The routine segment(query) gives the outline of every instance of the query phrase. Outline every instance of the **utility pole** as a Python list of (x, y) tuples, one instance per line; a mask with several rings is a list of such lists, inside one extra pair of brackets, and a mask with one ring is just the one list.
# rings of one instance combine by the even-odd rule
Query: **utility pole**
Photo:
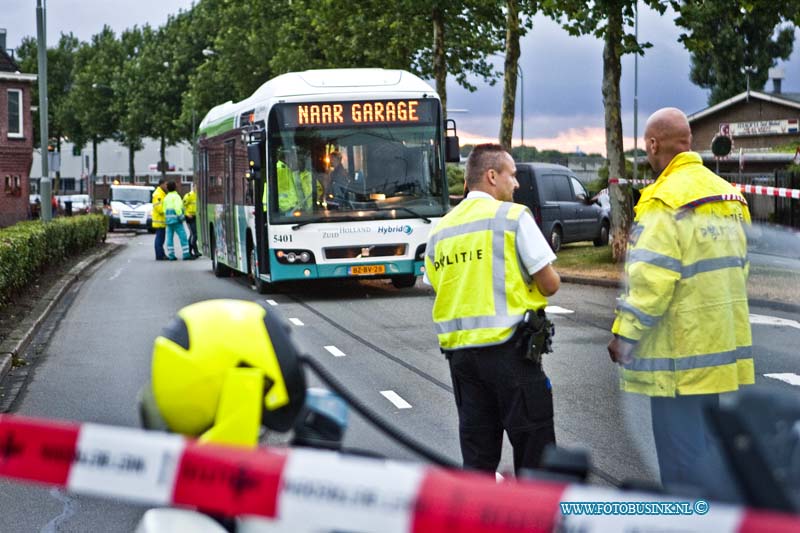
[(52, 193), (48, 164), (48, 104), (47, 81), (47, 57), (46, 34), (46, 7), (42, 7), (42, 0), (37, 0), (36, 14), (37, 24), (38, 68), (39, 98), (40, 130), (40, 145), (42, 174), (40, 182), (41, 219), (46, 222), (52, 219), (51, 203)]

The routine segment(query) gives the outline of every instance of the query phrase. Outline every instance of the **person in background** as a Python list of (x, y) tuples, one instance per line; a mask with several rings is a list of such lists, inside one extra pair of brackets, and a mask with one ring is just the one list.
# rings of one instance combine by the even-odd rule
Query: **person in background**
[(197, 247), (196, 207), (196, 194), (192, 183), (190, 190), (184, 195), (183, 200), (186, 222), (189, 229), (189, 251), (192, 256), (197, 257), (201, 256)]
[(426, 248), (425, 277), (436, 293), (432, 314), (441, 350), (449, 361), (459, 420), (460, 445), (465, 468), (495, 472), (500, 462), (504, 430), (512, 445), (515, 472), (538, 467), (545, 448), (555, 442), (551, 384), (541, 365), (541, 355), (550, 351), (551, 324), (545, 316), (546, 297), (554, 294), (560, 287), (560, 277), (551, 265), (556, 258), (527, 207), (513, 202), (513, 192), (519, 185), (515, 177), (516, 167), (512, 156), (498, 144), (481, 144), (473, 149), (466, 162), (466, 182), (469, 194), (432, 229)]
[(165, 214), (164, 212), (163, 201), (166, 194), (166, 182), (162, 177), (159, 181), (152, 195), (152, 226), (155, 231), (154, 247), (155, 249), (155, 259), (158, 261), (168, 260), (164, 250), (166, 230)]
[(166, 226), (167, 254), (168, 260), (173, 261), (177, 259), (174, 253), (174, 237), (177, 233), (181, 246), (183, 260), (191, 260), (196, 258), (189, 253), (189, 246), (183, 223), (185, 219), (183, 208), (183, 202), (176, 189), (176, 184), (172, 181), (167, 182), (167, 193), (163, 201)]
[(737, 390), (740, 386), (754, 383), (754, 367), (746, 285), (748, 269), (747, 248), (744, 226), (751, 221), (746, 201), (737, 189), (704, 166), (700, 155), (691, 151), (692, 135), (686, 115), (676, 108), (662, 108), (647, 120), (644, 136), (647, 159), (658, 179), (642, 191), (631, 232), (625, 269), (628, 284), (617, 306), (608, 351), (612, 361), (621, 365), (621, 390), (650, 397), (652, 427), (662, 483), (665, 487), (685, 485), (701, 487), (710, 479), (725, 472), (707, 470), (715, 458), (714, 442), (704, 420), (704, 411), (719, 404), (719, 394)]

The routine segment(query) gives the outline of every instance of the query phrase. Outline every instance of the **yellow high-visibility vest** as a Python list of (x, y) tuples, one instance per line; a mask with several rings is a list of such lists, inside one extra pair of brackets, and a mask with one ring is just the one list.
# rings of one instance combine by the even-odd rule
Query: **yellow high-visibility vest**
[(516, 249), (516, 239), (520, 216), (527, 208), (523, 205), (486, 198), (464, 199), (432, 229), (427, 245), (425, 261), (427, 276), (437, 294), (432, 314), (440, 345), (443, 349), (450, 350), (499, 344), (509, 339), (526, 311), (542, 309), (547, 305), (547, 301), (527, 272), (523, 272)]

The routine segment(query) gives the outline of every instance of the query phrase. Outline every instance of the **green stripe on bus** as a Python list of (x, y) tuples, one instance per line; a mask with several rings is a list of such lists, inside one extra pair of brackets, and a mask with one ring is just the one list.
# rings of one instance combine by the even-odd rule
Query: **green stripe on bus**
[(206, 127), (201, 129), (198, 133), (199, 136), (204, 134), (210, 137), (215, 136), (226, 131), (232, 130), (234, 125), (234, 117), (230, 117), (214, 124), (211, 124)]

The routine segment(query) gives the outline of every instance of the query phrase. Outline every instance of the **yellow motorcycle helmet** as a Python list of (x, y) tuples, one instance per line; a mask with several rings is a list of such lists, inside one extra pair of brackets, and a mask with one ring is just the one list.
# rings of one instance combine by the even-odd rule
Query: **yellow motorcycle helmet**
[(152, 361), (152, 397), (163, 420), (170, 431), (196, 437), (201, 441), (249, 446), (256, 445), (261, 424), (272, 430), (286, 431), (291, 428), (304, 403), (306, 390), (305, 379), (299, 358), (301, 351), (290, 335), (290, 327), (278, 313), (254, 302), (229, 299), (220, 299), (200, 302), (182, 308), (154, 342)]

